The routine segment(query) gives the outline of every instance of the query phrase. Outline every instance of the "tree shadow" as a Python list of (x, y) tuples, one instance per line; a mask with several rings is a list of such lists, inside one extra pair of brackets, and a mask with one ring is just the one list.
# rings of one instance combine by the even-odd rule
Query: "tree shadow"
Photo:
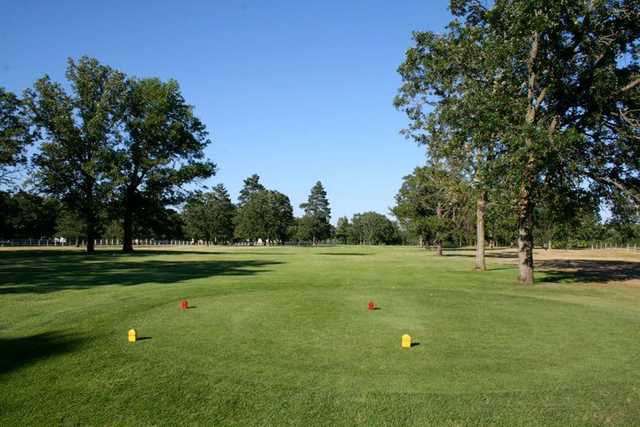
[[(493, 253), (489, 252), (485, 252), (485, 258), (508, 259), (517, 259), (517, 253), (513, 252), (497, 252)], [(443, 256), (448, 257), (458, 257), (475, 258), (475, 253), (447, 253), (448, 249), (445, 249), (445, 253), (443, 253)]]
[(49, 332), (34, 335), (16, 338), (0, 338), (0, 377), (9, 372), (34, 363), (42, 359), (46, 359), (55, 355), (67, 353), (71, 351), (78, 346), (81, 340), (76, 337), (71, 337), (65, 334), (58, 332)]
[(539, 283), (604, 283), (612, 281), (623, 281), (636, 279), (640, 279), (640, 262), (599, 260), (545, 260), (536, 262), (544, 274), (539, 278)]
[[(281, 264), (282, 262), (266, 260), (192, 260), (182, 261), (180, 257), (167, 260), (148, 259), (132, 256), (114, 256), (102, 253), (91, 255), (75, 252), (64, 253), (40, 252), (24, 252), (4, 252), (0, 258), (0, 294), (46, 293), (70, 289), (88, 289), (106, 285), (114, 285), (129, 286), (149, 283), (172, 284), (186, 280), (219, 276), (247, 276), (269, 271), (262, 267)], [(153, 251), (153, 255), (164, 254)], [(177, 256), (185, 253), (177, 252)]]
[(316, 255), (342, 256), (365, 256), (370, 255), (369, 253), (353, 252), (323, 252)]

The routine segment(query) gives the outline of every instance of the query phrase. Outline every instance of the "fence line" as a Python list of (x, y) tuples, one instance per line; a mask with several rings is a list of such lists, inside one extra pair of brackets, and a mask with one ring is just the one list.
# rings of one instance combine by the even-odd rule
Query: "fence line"
[[(78, 239), (56, 239), (0, 239), (0, 247), (18, 247), (22, 246), (43, 247), (86, 247), (86, 240)], [(133, 246), (141, 247), (146, 246), (195, 247), (218, 246), (223, 244), (210, 241), (196, 240), (133, 239)], [(276, 242), (253, 242), (244, 241), (240, 242), (227, 243), (227, 246), (313, 246), (313, 242), (303, 242), (291, 241), (275, 243)], [(105, 247), (122, 246), (123, 241), (119, 239), (96, 239), (94, 243), (95, 247)], [(337, 243), (328, 241), (319, 243), (318, 246), (333, 245)]]
[[(0, 247), (18, 247), (22, 246), (43, 247), (86, 247), (86, 240), (78, 239), (73, 239), (55, 238), (53, 239), (0, 239)], [(195, 247), (218, 246), (224, 245), (212, 241), (196, 240), (147, 239), (133, 239), (133, 247), (157, 246), (174, 247)], [(636, 243), (622, 243), (595, 241), (584, 247), (564, 248), (556, 248), (558, 249), (567, 249), (616, 250), (639, 251), (640, 245)], [(274, 242), (260, 242), (240, 241), (224, 244), (227, 246), (314, 246), (312, 242), (298, 241)], [(122, 246), (123, 242), (119, 239), (95, 239), (95, 247), (113, 247)], [(316, 244), (316, 246), (322, 246), (343, 244), (336, 240), (327, 240)], [(540, 246), (539, 249), (545, 249), (545, 246)], [(500, 247), (494, 247), (495, 250)], [(445, 250), (450, 248), (444, 247)]]

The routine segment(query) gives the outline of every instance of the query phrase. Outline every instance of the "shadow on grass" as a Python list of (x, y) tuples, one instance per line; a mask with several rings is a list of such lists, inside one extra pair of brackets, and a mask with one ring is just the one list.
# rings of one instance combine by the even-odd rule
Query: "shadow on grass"
[(78, 346), (80, 339), (75, 337), (70, 337), (61, 333), (53, 332), (51, 333), (43, 333), (24, 337), (14, 338), (0, 338), (0, 377), (9, 372), (34, 363), (40, 360), (45, 359), (60, 354), (68, 353)]
[(539, 280), (539, 283), (605, 283), (611, 281), (623, 281), (635, 279), (640, 279), (640, 262), (597, 260), (547, 260), (536, 262), (536, 266), (538, 266), (544, 274)]
[[(509, 259), (517, 259), (517, 252), (497, 252), (493, 253), (489, 252), (486, 252), (485, 255), (486, 258)], [(449, 257), (460, 257), (475, 258), (475, 254), (471, 253), (446, 253), (451, 251), (446, 249), (442, 256)]]
[(351, 252), (323, 252), (325, 253), (320, 253), (317, 255), (341, 256), (365, 256), (370, 255), (369, 253)]
[[(128, 286), (152, 283), (171, 284), (186, 280), (219, 276), (247, 276), (269, 271), (262, 267), (281, 264), (283, 262), (264, 260), (195, 260), (181, 261), (179, 257), (174, 260), (145, 259), (145, 255), (167, 255), (167, 252), (137, 252), (132, 255), (113, 256), (109, 253), (86, 254), (77, 252), (24, 252), (4, 252), (0, 258), (0, 294), (33, 293), (45, 293), (71, 289), (88, 289), (106, 285), (115, 285)], [(185, 255), (182, 251), (175, 255)]]

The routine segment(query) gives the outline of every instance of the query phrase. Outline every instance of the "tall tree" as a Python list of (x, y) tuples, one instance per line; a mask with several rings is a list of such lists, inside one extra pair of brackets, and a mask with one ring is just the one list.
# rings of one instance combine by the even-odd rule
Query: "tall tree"
[(34, 124), (42, 133), (43, 141), (38, 154), (34, 156), (34, 162), (37, 167), (36, 180), (41, 189), (60, 198), (72, 211), (76, 211), (81, 215), (86, 228), (87, 252), (94, 252), (94, 241), (100, 227), (100, 211), (113, 186), (108, 176), (113, 167), (113, 149), (117, 141), (117, 125), (121, 118), (121, 100), (125, 90), (124, 75), (92, 58), (82, 57), (77, 62), (69, 58), (66, 76), (72, 93), (67, 93), (61, 84), (52, 82), (48, 76), (39, 79), (31, 90), (26, 91), (25, 96)]
[(155, 77), (144, 79), (130, 79), (127, 83), (127, 93), (124, 106), (124, 129), (122, 142), (118, 147), (118, 166), (113, 177), (123, 210), (123, 252), (133, 252), (132, 238), (136, 213), (140, 212), (140, 206), (151, 200), (160, 201), (159, 205), (176, 204), (183, 200), (185, 196), (182, 191), (184, 185), (198, 179), (208, 178), (215, 173), (215, 165), (204, 158), (204, 149), (209, 143), (205, 126), (193, 113), (193, 107), (185, 102), (177, 82), (173, 80), (163, 82)]
[(23, 191), (19, 191), (13, 194), (5, 192), (0, 192), (0, 238), (15, 239), (46, 238), (54, 237), (56, 223), (60, 214), (60, 205), (58, 201), (49, 197), (43, 197), (39, 195)]
[(24, 110), (22, 101), (12, 93), (0, 87), (0, 185), (6, 185), (12, 182), (11, 176), (13, 169), (18, 165), (26, 162), (26, 158), (24, 154), (24, 150), (27, 145), (31, 143), (33, 135), (30, 131), (28, 118)]
[(273, 242), (285, 242), (289, 236), (290, 228), (294, 224), (293, 211), (289, 198), (285, 195), (277, 191), (269, 190), (255, 191), (238, 209), (236, 219), (235, 236), (240, 239), (248, 240), (254, 242), (260, 239), (265, 244), (269, 244)]
[(436, 245), (436, 255), (442, 255), (444, 242), (451, 239), (456, 235), (464, 234), (465, 230), (456, 229), (464, 226), (467, 222), (469, 202), (468, 197), (469, 187), (460, 176), (453, 172), (448, 171), (441, 165), (432, 165), (416, 168), (413, 174), (406, 176), (396, 198), (396, 206), (391, 210), (401, 223), (417, 237), (419, 242), (425, 247), (432, 244)]
[(212, 188), (211, 192), (198, 192), (189, 198), (184, 209), (183, 215), (185, 222), (187, 235), (193, 239), (209, 241), (213, 242), (217, 244), (230, 242), (233, 237), (235, 208), (225, 187), (221, 184)]
[(266, 189), (260, 182), (260, 178), (258, 174), (254, 174), (244, 180), (244, 185), (239, 194), (238, 201), (238, 205), (242, 205), (246, 203), (251, 197), (253, 195), (257, 193)]
[[(555, 183), (546, 177), (561, 174), (577, 188), (587, 176), (600, 182), (629, 187), (637, 181), (638, 169), (631, 150), (625, 148), (621, 135), (627, 140), (638, 135), (631, 130), (640, 82), (636, 50), (640, 26), (638, 1), (561, 1), (497, 0), (488, 9), (478, 0), (453, 0), (450, 7), (456, 18), (451, 25), (451, 33), (440, 38), (432, 34), (417, 34), (417, 48), (409, 51), (406, 63), (407, 77), (402, 89), (413, 130), (428, 129), (429, 120), (444, 128), (452, 123), (449, 119), (423, 113), (421, 105), (430, 101), (440, 107), (450, 100), (463, 100), (464, 114), (474, 119), (487, 117), (475, 123), (489, 138), (472, 138), (475, 142), (492, 144), (490, 168), (501, 171), (505, 186), (516, 190), (519, 268), (521, 283), (533, 284), (533, 241), (534, 202)], [(468, 59), (470, 70), (458, 65), (450, 68), (441, 62), (445, 57), (433, 49), (441, 45), (456, 46)], [(474, 122), (464, 121), (459, 124), (461, 134), (468, 134)], [(461, 33), (477, 35), (463, 38), (464, 43), (447, 43)], [(431, 135), (427, 130), (424, 141), (432, 145)], [(482, 115), (487, 111), (505, 112), (500, 114)], [(460, 90), (458, 82), (471, 85)], [(474, 150), (468, 150), (467, 158), (474, 156)], [(624, 156), (617, 160), (615, 154), (623, 152)], [(475, 69), (483, 71), (473, 78)]]
[(348, 241), (350, 233), (350, 229), (351, 225), (347, 217), (340, 217), (337, 221), (335, 236), (341, 243), (346, 244)]
[(400, 242), (400, 235), (399, 230), (396, 224), (390, 220), (384, 215), (374, 212), (365, 212), (360, 214), (356, 214), (352, 217), (350, 231), (350, 242), (356, 244), (374, 245), (387, 244), (395, 244)]
[(300, 224), (303, 230), (303, 234), (305, 235), (316, 245), (319, 240), (327, 239), (331, 233), (331, 227), (330, 223), (331, 213), (326, 191), (319, 180), (311, 189), (307, 202), (301, 204), (300, 207), (305, 213)]

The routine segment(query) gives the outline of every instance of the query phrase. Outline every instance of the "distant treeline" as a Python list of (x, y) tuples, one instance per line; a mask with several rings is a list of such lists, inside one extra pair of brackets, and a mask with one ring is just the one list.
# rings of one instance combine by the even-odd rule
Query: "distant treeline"
[[(320, 181), (312, 187), (308, 200), (299, 206), (305, 211), (302, 217), (296, 218), (288, 196), (263, 186), (258, 175), (253, 175), (246, 179), (237, 204), (233, 203), (228, 192), (221, 183), (210, 189), (196, 191), (189, 195), (181, 210), (164, 207), (147, 211), (145, 215), (134, 217), (133, 239), (177, 240), (189, 240), (220, 244), (244, 243), (257, 244), (315, 244), (323, 242), (362, 244), (396, 244), (404, 242), (403, 233), (398, 224), (379, 213), (369, 212), (354, 215), (352, 219), (340, 218), (336, 228), (330, 223), (331, 213), (326, 191)], [(54, 197), (35, 194), (21, 190), (14, 192), (0, 192), (0, 240), (23, 239), (50, 239), (61, 236), (70, 242), (86, 240), (86, 225), (82, 217)], [(117, 210), (112, 210), (106, 205), (99, 212), (98, 223), (104, 225), (97, 230), (96, 239), (102, 239), (122, 241), (124, 237), (122, 222)]]

